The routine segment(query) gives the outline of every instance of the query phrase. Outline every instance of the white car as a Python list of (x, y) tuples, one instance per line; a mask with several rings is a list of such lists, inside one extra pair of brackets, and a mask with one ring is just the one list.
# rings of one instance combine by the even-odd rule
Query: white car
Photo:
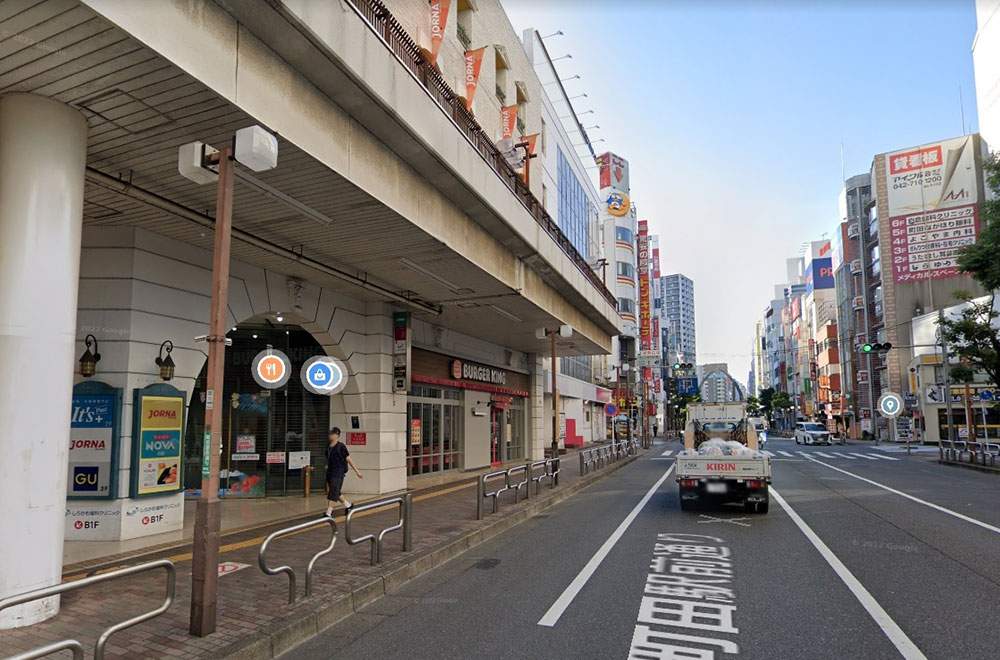
[(794, 436), (796, 444), (804, 444), (808, 445), (817, 444), (832, 445), (831, 438), (829, 431), (825, 425), (813, 422), (798, 422), (795, 427)]

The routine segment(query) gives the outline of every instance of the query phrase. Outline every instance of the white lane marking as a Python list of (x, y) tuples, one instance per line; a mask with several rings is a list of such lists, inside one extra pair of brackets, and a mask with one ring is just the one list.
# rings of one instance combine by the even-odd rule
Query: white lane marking
[(597, 551), (539, 621), (538, 625), (553, 627), (603, 561), (641, 511), (674, 469), (672, 464), (627, 516), (618, 527)]
[(870, 460), (877, 461), (878, 459), (873, 456), (871, 456), (866, 454), (856, 453), (855, 453), (851, 455), (858, 457)]
[(771, 452), (767, 450), (762, 450), (761, 453), (766, 456), (770, 457), (774, 457), (774, 454)]
[(778, 453), (782, 454), (784, 456), (789, 457), (793, 457), (793, 454), (789, 452), (785, 451), (780, 451), (779, 449)]
[(835, 458), (832, 455), (822, 452), (815, 451), (817, 452), (812, 452), (814, 453), (825, 458)]
[(943, 507), (919, 498), (872, 480), (865, 478), (829, 464), (810, 458), (809, 460), (828, 468), (842, 473), (893, 493), (910, 500), (955, 517), (998, 534), (1000, 534), (1000, 528)]
[(666, 450), (660, 455), (663, 456), (670, 456), (673, 452), (675, 450), (669, 449), (667, 450)]
[(880, 454), (872, 454), (878, 459), (880, 459), (892, 461), (896, 461), (900, 460), (900, 459), (882, 455)]
[(842, 453), (836, 452), (832, 452), (835, 456), (847, 459), (856, 460), (854, 456), (850, 456)]
[(648, 460), (663, 461), (670, 461), (677, 460), (673, 457), (652, 457)]
[(770, 487), (770, 494), (786, 512), (869, 614), (882, 630), (886, 636), (907, 660), (926, 660), (926, 656), (922, 653), (861, 583), (781, 496), (776, 490)]

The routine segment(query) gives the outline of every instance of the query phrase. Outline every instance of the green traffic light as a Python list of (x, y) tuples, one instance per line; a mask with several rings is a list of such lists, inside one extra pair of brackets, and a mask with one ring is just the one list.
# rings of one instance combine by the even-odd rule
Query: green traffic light
[(679, 370), (681, 366), (680, 363), (674, 363), (673, 367), (675, 370)]
[(862, 351), (865, 353), (869, 353), (871, 352), (873, 348), (871, 344), (864, 344), (862, 347)]

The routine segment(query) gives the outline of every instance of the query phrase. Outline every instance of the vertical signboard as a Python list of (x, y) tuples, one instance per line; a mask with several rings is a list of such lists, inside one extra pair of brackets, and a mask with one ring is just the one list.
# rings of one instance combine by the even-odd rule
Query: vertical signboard
[(648, 221), (643, 220), (638, 223), (638, 277), (639, 297), (640, 349), (644, 354), (652, 349), (651, 334), (651, 304), (649, 270), (650, 264), (648, 228)]
[(408, 330), (409, 324), (409, 312), (394, 312), (393, 317), (393, 393), (405, 393), (409, 391), (411, 383), (411, 342)]
[(972, 135), (885, 154), (893, 276), (894, 282), (907, 282), (958, 276), (957, 257), (959, 249), (976, 241), (979, 228), (978, 209), (980, 171), (977, 166), (975, 151), (976, 142)]
[(508, 139), (513, 138), (517, 117), (518, 105), (513, 105), (501, 107), (502, 139)]
[(605, 189), (611, 188), (623, 193), (629, 193), (629, 169), (628, 162), (623, 158), (610, 152), (607, 152), (598, 157), (600, 188), (603, 194)]
[(116, 483), (122, 390), (99, 382), (82, 382), (73, 387), (67, 490), (67, 498), (72, 499), (110, 499), (116, 497)]
[(450, 7), (450, 0), (430, 0), (430, 7), (431, 47), (431, 65), (435, 64), (441, 45), (443, 39), (449, 11)]
[(132, 462), (132, 497), (178, 492), (182, 487), (182, 443), (184, 424), (185, 395), (174, 387), (164, 384), (155, 384), (142, 389), (134, 389), (134, 412)]
[(465, 52), (465, 71), (466, 93), (466, 109), (471, 112), (473, 100), (478, 84), (485, 47)]

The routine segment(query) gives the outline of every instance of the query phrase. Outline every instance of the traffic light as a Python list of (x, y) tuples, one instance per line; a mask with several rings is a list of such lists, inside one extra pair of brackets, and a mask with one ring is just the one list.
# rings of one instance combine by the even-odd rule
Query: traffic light
[(881, 352), (890, 350), (892, 348), (892, 344), (888, 342), (883, 343), (867, 344), (862, 345), (862, 352), (864, 353)]
[(674, 370), (680, 370), (684, 369), (684, 370), (693, 368), (693, 364), (689, 363), (682, 363), (676, 362), (672, 365)]

